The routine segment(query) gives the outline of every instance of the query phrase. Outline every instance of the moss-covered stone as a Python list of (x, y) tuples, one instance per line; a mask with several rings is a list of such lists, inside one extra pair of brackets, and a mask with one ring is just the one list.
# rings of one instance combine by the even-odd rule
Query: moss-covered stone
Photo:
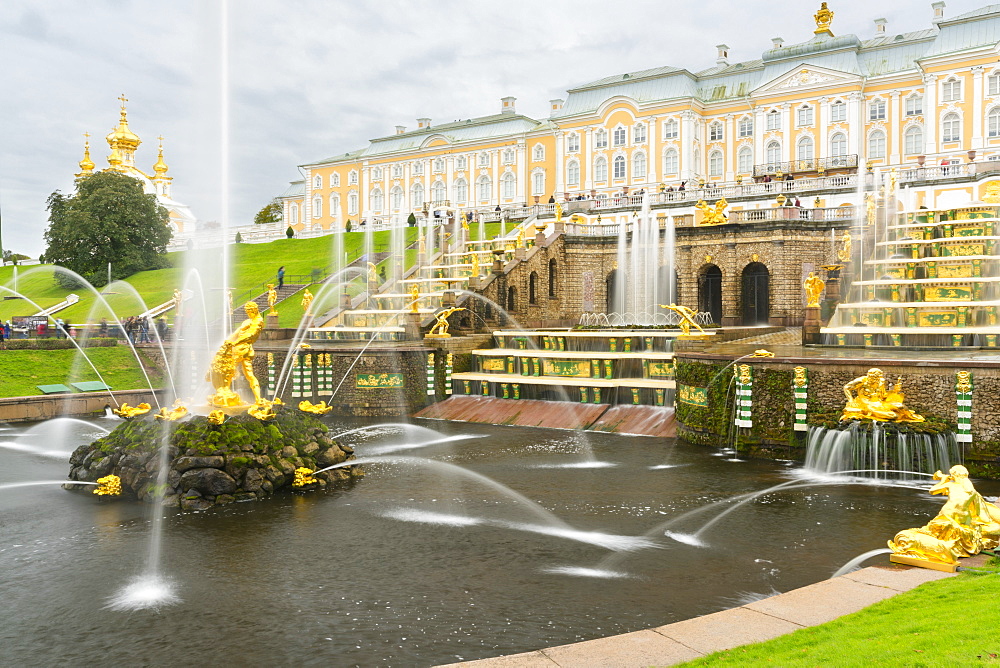
[[(295, 468), (302, 466), (315, 470), (354, 459), (348, 447), (341, 448), (328, 436), (326, 426), (313, 416), (289, 407), (277, 406), (275, 420), (263, 422), (247, 415), (231, 417), (222, 425), (211, 424), (205, 416), (195, 416), (179, 423), (161, 423), (147, 417), (125, 422), (102, 438), (76, 449), (70, 459), (70, 480), (94, 482), (99, 477), (113, 473), (121, 478), (124, 497), (150, 502), (160, 499), (164, 505), (179, 506), (184, 510), (201, 510), (212, 506), (263, 498), (291, 485)], [(323, 484), (348, 481), (361, 474), (359, 467), (349, 466), (320, 474)], [(157, 484), (160, 464), (160, 448), (166, 446), (168, 468), (164, 484)]]

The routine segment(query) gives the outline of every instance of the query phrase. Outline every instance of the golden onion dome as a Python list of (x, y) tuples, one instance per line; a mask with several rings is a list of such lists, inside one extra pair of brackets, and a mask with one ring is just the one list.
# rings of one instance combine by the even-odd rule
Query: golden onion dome
[(168, 167), (163, 159), (162, 136), (158, 139), (160, 139), (158, 158), (153, 167), (153, 170), (157, 176), (164, 176), (168, 170)]
[(108, 143), (113, 149), (122, 148), (134, 151), (141, 143), (141, 139), (128, 128), (127, 114), (125, 106), (126, 99), (123, 94), (119, 99), (121, 101), (120, 120), (118, 125), (107, 135), (106, 139)]
[(95, 164), (91, 159), (89, 149), (89, 140), (85, 144), (84, 158), (78, 163), (83, 173), (90, 173), (95, 169)]

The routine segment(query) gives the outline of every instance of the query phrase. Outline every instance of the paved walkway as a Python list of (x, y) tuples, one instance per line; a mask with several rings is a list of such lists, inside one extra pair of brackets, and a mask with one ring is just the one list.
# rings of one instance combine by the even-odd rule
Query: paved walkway
[[(689, 661), (714, 652), (763, 641), (807, 627), (825, 623), (916, 587), (920, 584), (956, 575), (920, 568), (893, 565), (870, 567), (738, 607), (651, 629), (518, 654), (449, 665), (476, 668), (642, 668), (652, 666), (667, 666)], [(962, 561), (964, 566), (975, 566), (986, 560), (982, 556)]]

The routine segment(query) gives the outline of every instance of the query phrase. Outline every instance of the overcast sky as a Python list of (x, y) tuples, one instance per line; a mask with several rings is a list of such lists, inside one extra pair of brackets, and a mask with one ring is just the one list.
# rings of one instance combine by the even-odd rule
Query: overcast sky
[[(697, 71), (715, 65), (717, 43), (730, 45), (730, 63), (758, 58), (778, 35), (789, 44), (811, 39), (817, 3), (792, 0), (705, 0), (688, 4), (667, 0), (513, 0), (345, 1), (337, 0), (229, 0), (228, 33), (222, 30), (222, 0), (122, 1), (118, 0), (2, 0), (0, 11), (0, 202), (3, 247), (35, 256), (44, 250), (43, 233), (47, 225), (46, 198), (53, 190), (71, 191), (86, 132), (91, 132), (93, 162), (105, 168), (108, 149), (104, 137), (118, 120), (118, 95), (127, 95), (130, 126), (144, 141), (137, 154), (137, 166), (149, 172), (156, 158), (156, 136), (163, 134), (175, 199), (191, 206), (200, 220), (221, 220), (228, 214), (229, 225), (249, 224), (257, 210), (299, 176), (297, 165), (367, 146), (368, 139), (392, 133), (395, 124), (415, 128), (418, 116), (436, 123), (498, 113), (502, 96), (516, 96), (518, 113), (545, 119), (548, 100), (564, 96), (567, 88), (612, 74), (666, 65)], [(885, 17), (891, 34), (930, 27), (931, 1), (904, 0), (887, 6), (861, 0), (831, 0), (834, 33), (872, 37), (876, 18)], [(980, 0), (948, 0), (945, 16), (952, 17), (988, 4)], [(228, 77), (223, 76), (224, 50), (228, 57)]]

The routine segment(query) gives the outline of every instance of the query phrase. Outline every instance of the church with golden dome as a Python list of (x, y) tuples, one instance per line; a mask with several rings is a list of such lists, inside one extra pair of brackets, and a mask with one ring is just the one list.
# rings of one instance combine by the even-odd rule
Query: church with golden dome
[[(169, 169), (163, 158), (163, 137), (159, 136), (158, 155), (150, 176), (135, 165), (135, 154), (142, 141), (129, 127), (125, 103), (129, 100), (123, 95), (118, 98), (121, 104), (119, 122), (105, 138), (111, 151), (107, 159), (108, 167), (100, 171), (115, 171), (133, 177), (142, 183), (144, 192), (155, 195), (157, 202), (169, 212), (169, 226), (174, 236), (182, 235), (189, 236), (195, 231), (198, 221), (188, 206), (173, 199), (170, 193), (172, 177), (166, 175)], [(87, 132), (83, 159), (78, 163), (81, 171), (75, 175), (79, 178), (94, 173), (96, 166), (90, 155), (89, 133)]]

